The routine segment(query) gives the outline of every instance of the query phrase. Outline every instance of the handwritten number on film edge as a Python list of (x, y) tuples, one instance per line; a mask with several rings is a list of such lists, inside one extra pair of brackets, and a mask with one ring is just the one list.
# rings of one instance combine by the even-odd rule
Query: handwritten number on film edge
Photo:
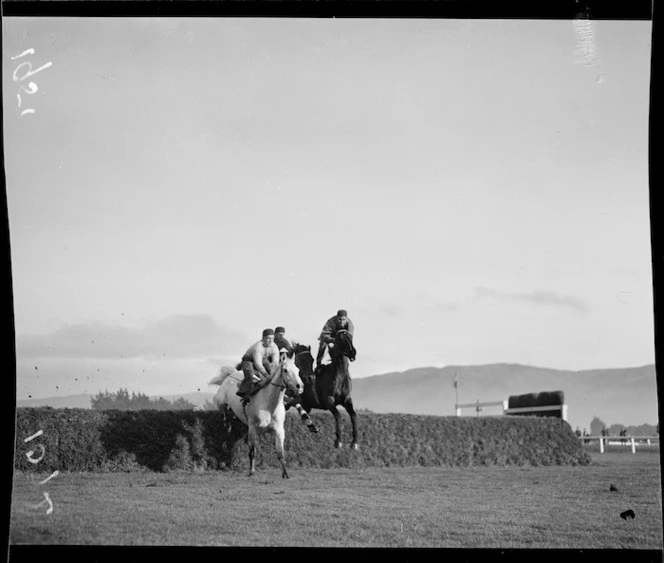
[[(27, 78), (34, 75), (43, 70), (52, 66), (52, 62), (49, 62), (41, 66), (35, 70), (32, 70), (32, 63), (28, 61), (23, 61), (14, 70), (12, 74), (12, 78), (14, 82), (22, 82)], [(38, 87), (36, 83), (31, 81), (26, 86), (22, 84), (20, 86), (17, 95), (18, 107), (21, 108), (23, 102), (20, 92), (22, 91), (29, 95), (35, 94), (38, 90)], [(15, 60), (26, 55), (33, 55), (35, 51), (31, 48), (24, 51), (20, 54), (10, 59)], [(20, 115), (34, 114), (36, 110), (32, 108), (29, 108), (22, 111)], [(27, 72), (19, 77), (19, 70), (26, 66), (27, 66)]]
[[(40, 444), (37, 444), (37, 448), (41, 449), (41, 456), (38, 458), (33, 458), (34, 452), (33, 450), (29, 450), (26, 454), (28, 461), (34, 464), (39, 463), (44, 458), (46, 450), (44, 446)], [(46, 504), (49, 506), (45, 514), (50, 515), (53, 511), (53, 504), (48, 493), (43, 491), (43, 493), (45, 500), (32, 507), (36, 509)], [(27, 443), (43, 434), (43, 430), (40, 429), (38, 432), (24, 439), (24, 442)], [(41, 486), (60, 473), (57, 469), (50, 476), (39, 483)]]

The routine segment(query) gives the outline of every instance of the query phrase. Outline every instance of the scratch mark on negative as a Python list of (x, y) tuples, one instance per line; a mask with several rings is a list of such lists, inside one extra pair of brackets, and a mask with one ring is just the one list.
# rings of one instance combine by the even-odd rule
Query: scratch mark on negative
[(582, 64), (589, 67), (594, 67), (597, 71), (596, 83), (603, 83), (603, 78), (601, 65), (598, 54), (595, 35), (594, 24), (588, 17), (583, 15), (573, 20), (573, 24), (575, 40), (575, 56), (574, 60), (575, 64)]

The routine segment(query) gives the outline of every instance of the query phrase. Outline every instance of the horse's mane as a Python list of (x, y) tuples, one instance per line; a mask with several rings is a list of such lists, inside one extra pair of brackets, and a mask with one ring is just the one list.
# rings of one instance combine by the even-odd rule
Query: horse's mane
[(306, 346), (302, 344), (296, 342), (293, 346), (293, 352), (294, 354), (298, 354), (304, 352), (310, 352), (311, 350), (310, 346)]
[(340, 329), (337, 333), (335, 340), (338, 341), (342, 341), (350, 345), (353, 350), (355, 349), (353, 342), (353, 335), (348, 330), (344, 329)]

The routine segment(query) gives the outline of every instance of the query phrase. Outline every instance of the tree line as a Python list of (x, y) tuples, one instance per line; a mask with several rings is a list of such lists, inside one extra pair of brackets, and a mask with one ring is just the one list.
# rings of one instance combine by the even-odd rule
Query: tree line
[(628, 426), (620, 424), (614, 424), (607, 426), (602, 420), (595, 416), (590, 423), (590, 435), (601, 436), (599, 435), (614, 436), (626, 435), (637, 436), (648, 436), (659, 435), (659, 423), (655, 426), (647, 424), (643, 424), (638, 426)]
[(127, 389), (121, 389), (114, 393), (100, 392), (91, 398), (91, 405), (93, 410), (120, 410), (127, 411), (150, 410), (158, 410), (162, 411), (171, 410), (195, 410), (197, 405), (183, 398), (179, 398), (174, 401), (167, 400), (162, 397), (156, 398), (152, 398), (142, 393), (129, 393)]
[[(199, 406), (183, 398), (180, 398), (174, 401), (169, 401), (161, 397), (154, 399), (142, 393), (129, 393), (127, 389), (121, 389), (114, 393), (100, 392), (91, 398), (91, 405), (93, 410), (118, 410), (127, 411), (150, 410), (170, 411), (179, 410), (193, 410), (214, 411), (218, 410), (217, 406), (211, 401), (206, 399), (203, 405)], [(369, 409), (355, 409), (359, 412), (364, 413), (374, 413)]]

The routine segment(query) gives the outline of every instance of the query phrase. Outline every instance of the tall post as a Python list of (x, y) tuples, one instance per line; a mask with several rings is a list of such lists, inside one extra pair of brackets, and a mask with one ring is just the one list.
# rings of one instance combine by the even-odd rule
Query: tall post
[(636, 449), (634, 436), (633, 438), (632, 436), (631, 441), (632, 453), (636, 453)]
[(455, 389), (455, 400), (456, 416), (461, 416), (461, 408), (457, 405), (459, 405), (458, 398), (458, 384), (459, 380), (457, 371), (455, 371), (454, 385)]

